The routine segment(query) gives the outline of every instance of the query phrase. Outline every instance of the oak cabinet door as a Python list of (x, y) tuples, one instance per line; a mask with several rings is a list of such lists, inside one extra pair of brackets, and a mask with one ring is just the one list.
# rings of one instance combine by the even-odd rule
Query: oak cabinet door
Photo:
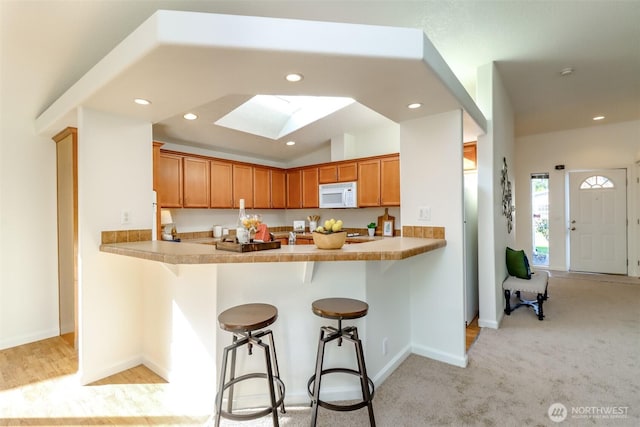
[(232, 164), (233, 163), (213, 160), (210, 163), (210, 208), (233, 208), (233, 171)]
[(170, 208), (178, 208), (182, 207), (183, 176), (182, 171), (182, 156), (166, 153), (160, 153), (158, 157), (157, 178), (157, 193), (159, 207)]
[(253, 167), (253, 208), (271, 208), (271, 172), (269, 168)]
[(209, 161), (205, 159), (188, 157), (183, 157), (183, 207), (188, 208), (209, 208), (209, 202), (210, 192), (209, 188), (210, 182), (209, 165)]
[(380, 206), (380, 160), (377, 159), (358, 162), (358, 201), (358, 207), (367, 207)]
[(272, 169), (271, 172), (271, 207), (275, 209), (282, 209), (286, 208), (286, 174), (284, 170)]
[(287, 183), (287, 208), (302, 208), (302, 177), (301, 170), (296, 170), (292, 171), (286, 171)]
[(380, 204), (383, 206), (400, 206), (400, 169), (399, 156), (380, 159), (381, 179), (381, 185)]
[(337, 181), (342, 182), (357, 181), (358, 177), (358, 166), (357, 162), (352, 162), (350, 163), (346, 163), (337, 165)]
[(233, 164), (233, 194), (234, 208), (239, 208), (239, 200), (244, 199), (246, 208), (253, 208), (253, 167), (249, 165), (237, 164)]
[(319, 184), (333, 183), (337, 182), (338, 178), (337, 165), (328, 165), (326, 166), (322, 166), (318, 168), (318, 178)]
[(318, 177), (318, 168), (307, 168), (302, 170), (302, 208), (317, 208), (319, 205), (319, 199), (318, 194), (319, 190)]

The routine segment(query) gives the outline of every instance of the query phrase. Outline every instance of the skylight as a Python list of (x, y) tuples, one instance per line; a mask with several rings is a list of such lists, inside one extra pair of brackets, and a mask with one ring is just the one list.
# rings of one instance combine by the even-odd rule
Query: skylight
[(252, 98), (215, 122), (216, 125), (276, 140), (285, 136), (333, 113), (355, 102), (352, 98), (336, 97), (296, 96), (274, 95), (257, 95)]

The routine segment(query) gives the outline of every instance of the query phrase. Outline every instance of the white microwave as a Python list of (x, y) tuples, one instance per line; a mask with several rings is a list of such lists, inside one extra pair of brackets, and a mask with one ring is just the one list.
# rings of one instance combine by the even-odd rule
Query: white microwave
[(319, 208), (357, 208), (357, 182), (341, 182), (343, 183), (325, 184), (319, 185)]

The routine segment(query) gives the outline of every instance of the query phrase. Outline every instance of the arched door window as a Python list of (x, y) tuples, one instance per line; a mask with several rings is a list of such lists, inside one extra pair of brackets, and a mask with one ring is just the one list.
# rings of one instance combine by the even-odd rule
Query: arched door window
[(587, 178), (581, 183), (579, 188), (588, 190), (591, 189), (595, 189), (614, 188), (615, 186), (611, 180), (604, 176), (598, 175), (594, 175)]

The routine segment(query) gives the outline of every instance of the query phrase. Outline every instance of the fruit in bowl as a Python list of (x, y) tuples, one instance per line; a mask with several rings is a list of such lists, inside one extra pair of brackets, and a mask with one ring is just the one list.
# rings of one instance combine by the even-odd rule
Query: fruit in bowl
[(319, 226), (313, 231), (320, 233), (327, 233), (338, 232), (342, 230), (343, 222), (342, 220), (336, 220), (332, 218), (333, 219), (327, 220), (324, 223), (324, 228), (323, 226)]
[(314, 244), (320, 249), (338, 249), (342, 247), (346, 240), (346, 232), (342, 231), (343, 221), (331, 219), (325, 221), (324, 226), (319, 226), (314, 230), (313, 235)]

